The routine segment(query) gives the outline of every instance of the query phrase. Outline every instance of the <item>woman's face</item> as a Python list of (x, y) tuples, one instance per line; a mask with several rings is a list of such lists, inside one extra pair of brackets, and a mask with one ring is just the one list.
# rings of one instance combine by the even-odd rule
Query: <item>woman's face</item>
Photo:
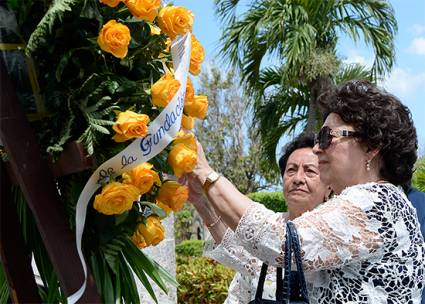
[[(366, 170), (367, 154), (367, 148), (359, 142), (358, 138), (351, 136), (341, 137), (337, 136), (332, 138), (330, 146), (322, 150), (317, 143), (313, 148), (313, 152), (318, 156), (320, 175), (323, 182), (330, 185), (332, 189), (338, 194), (347, 187), (353, 185), (363, 183), (367, 174)], [(330, 113), (324, 122), (323, 127), (328, 127), (333, 131), (355, 131), (353, 126), (344, 122), (339, 115), (335, 113)]]
[(318, 157), (313, 152), (312, 148), (303, 148), (293, 151), (289, 157), (283, 174), (284, 190), (284, 195), (287, 202), (290, 216), (294, 218), (300, 215), (306, 211), (314, 209), (319, 204), (323, 202), (329, 191), (327, 186), (321, 182), (318, 165)]

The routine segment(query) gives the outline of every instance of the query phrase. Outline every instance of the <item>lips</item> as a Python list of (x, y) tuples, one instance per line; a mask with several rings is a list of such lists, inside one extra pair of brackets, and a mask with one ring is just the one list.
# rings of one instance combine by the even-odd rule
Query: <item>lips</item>
[(292, 189), (289, 191), (290, 193), (299, 192), (308, 193), (306, 190), (298, 188), (294, 189)]

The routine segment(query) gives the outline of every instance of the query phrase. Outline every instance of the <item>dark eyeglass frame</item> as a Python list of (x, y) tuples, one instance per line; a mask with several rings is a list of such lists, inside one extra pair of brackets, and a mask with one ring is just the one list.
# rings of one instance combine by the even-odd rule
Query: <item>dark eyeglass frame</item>
[(328, 148), (331, 144), (334, 137), (336, 138), (341, 137), (359, 137), (360, 133), (355, 131), (345, 130), (333, 130), (326, 126), (324, 127), (323, 127), (315, 137), (315, 144), (318, 144), (320, 149), (324, 150)]

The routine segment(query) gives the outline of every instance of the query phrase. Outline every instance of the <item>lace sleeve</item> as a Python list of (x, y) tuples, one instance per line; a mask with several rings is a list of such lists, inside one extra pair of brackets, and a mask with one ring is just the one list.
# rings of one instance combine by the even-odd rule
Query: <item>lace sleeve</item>
[(204, 255), (215, 260), (224, 265), (231, 268), (245, 276), (253, 277), (259, 272), (261, 268), (259, 260), (246, 251), (243, 247), (238, 244), (235, 238), (234, 232), (229, 228), (228, 228), (221, 242), (217, 245), (212, 242), (206, 242), (204, 250)]
[[(306, 213), (294, 220), (300, 238), (304, 267), (310, 269), (336, 268), (351, 261), (364, 259), (378, 252), (378, 249), (382, 247), (383, 241), (379, 231), (381, 227), (380, 214), (381, 210), (375, 204), (379, 199), (378, 195), (367, 189), (359, 187), (353, 187), (349, 191), (345, 191), (339, 196), (323, 204), (314, 210)], [(235, 236), (240, 244), (249, 252), (270, 265), (279, 266), (283, 264), (283, 247), (286, 231), (285, 218), (278, 214), (254, 204), (242, 217), (235, 232)]]

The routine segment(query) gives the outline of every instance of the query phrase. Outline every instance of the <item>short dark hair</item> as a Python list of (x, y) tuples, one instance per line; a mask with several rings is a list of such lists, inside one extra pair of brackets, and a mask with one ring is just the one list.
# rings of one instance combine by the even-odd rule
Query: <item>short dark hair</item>
[(290, 142), (284, 146), (284, 154), (280, 157), (279, 162), (279, 166), (281, 174), (282, 176), (284, 172), (287, 164), (287, 162), (291, 154), (296, 150), (304, 148), (313, 148), (314, 146), (314, 134), (310, 133), (302, 133)]
[(378, 89), (368, 81), (360, 80), (356, 80), (347, 82), (334, 90), (331, 90), (321, 95), (318, 100), (325, 113), (325, 118), (331, 113), (335, 113), (339, 115), (345, 123), (352, 124), (355, 130), (360, 133), (360, 141), (372, 149), (379, 148), (383, 163), (380, 169), (380, 173), (381, 177), (396, 185), (403, 185), (411, 179), (413, 171), (414, 164), (417, 158), (417, 137), (416, 132), (409, 109), (401, 103), (399, 99), (393, 95)]

